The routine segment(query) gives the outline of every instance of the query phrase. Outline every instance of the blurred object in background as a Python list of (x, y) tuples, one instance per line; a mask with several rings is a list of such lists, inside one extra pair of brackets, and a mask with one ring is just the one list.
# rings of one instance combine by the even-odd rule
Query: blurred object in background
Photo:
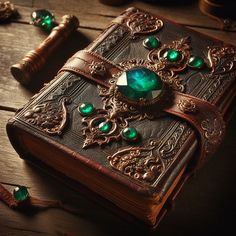
[(62, 17), (62, 20), (57, 27), (53, 28), (53, 29), (46, 39), (35, 49), (28, 52), (25, 56), (20, 63), (11, 66), (11, 73), (15, 79), (19, 82), (24, 85), (28, 85), (33, 80), (35, 76), (44, 66), (47, 62), (47, 59), (59, 48), (63, 45), (63, 44), (69, 37), (79, 26), (79, 22), (78, 18), (72, 15), (66, 15)]
[(16, 16), (17, 15), (17, 11), (12, 3), (8, 1), (4, 2), (0, 2), (0, 22), (5, 22), (11, 18), (12, 16)]
[(155, 4), (164, 5), (172, 6), (179, 5), (184, 5), (182, 4), (186, 5), (190, 4), (190, 3), (194, 1), (192, 0), (177, 0), (179, 1), (173, 0), (144, 0), (142, 1)]
[(223, 30), (228, 30), (233, 28), (236, 27), (236, 16), (235, 12), (236, 8), (236, 1), (234, 0), (200, 0), (199, 3), (199, 7), (202, 12), (212, 18), (216, 20), (220, 23), (222, 31)]
[(118, 6), (126, 3), (130, 1), (124, 0), (98, 0), (102, 3), (108, 5), (114, 6)]
[[(173, 0), (143, 0), (143, 2), (145, 2), (158, 5), (174, 6), (179, 5), (188, 5), (195, 1), (196, 0), (177, 0), (179, 1)], [(134, 2), (136, 1), (128, 0), (98, 0), (102, 3), (106, 5), (114, 6), (118, 6), (123, 4), (123, 5), (128, 3), (130, 2)]]

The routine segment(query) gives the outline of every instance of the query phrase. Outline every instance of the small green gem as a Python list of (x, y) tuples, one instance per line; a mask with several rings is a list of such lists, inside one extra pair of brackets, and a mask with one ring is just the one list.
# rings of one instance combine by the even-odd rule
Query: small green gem
[(54, 18), (54, 16), (48, 11), (44, 9), (39, 9), (41, 10), (37, 10), (33, 12), (32, 12), (31, 16), (32, 22), (33, 24), (40, 27), (46, 31), (51, 31), (52, 29), (56, 24)]
[(172, 49), (169, 50), (164, 53), (164, 57), (166, 57), (170, 62), (174, 62), (178, 61), (181, 57), (181, 53), (179, 51)]
[(13, 194), (14, 198), (18, 201), (24, 201), (28, 199), (29, 195), (29, 193), (26, 187), (24, 186), (19, 186), (17, 187), (13, 190)]
[(160, 42), (156, 37), (152, 36), (151, 36), (147, 38), (146, 38), (143, 43), (145, 47), (149, 48), (150, 49), (154, 49), (158, 47), (159, 47), (160, 43)]
[(201, 57), (197, 56), (194, 56), (190, 57), (190, 58), (188, 62), (188, 65), (191, 67), (199, 69), (203, 67), (204, 63), (204, 61)]
[(82, 115), (87, 116), (91, 115), (94, 111), (94, 107), (93, 104), (89, 103), (82, 103), (79, 107), (79, 111)]
[(98, 127), (100, 131), (104, 133), (108, 133), (110, 131), (111, 127), (110, 122), (103, 122), (101, 123), (100, 123)]
[(122, 134), (121, 132), (123, 138), (128, 141), (133, 141), (137, 139), (138, 135), (138, 133), (136, 129), (132, 127), (129, 127), (125, 128), (123, 131), (122, 129)]
[(47, 16), (43, 19), (42, 20), (40, 24), (40, 26), (42, 26), (45, 30), (50, 31), (51, 31), (51, 30), (54, 26), (53, 19), (49, 16)]

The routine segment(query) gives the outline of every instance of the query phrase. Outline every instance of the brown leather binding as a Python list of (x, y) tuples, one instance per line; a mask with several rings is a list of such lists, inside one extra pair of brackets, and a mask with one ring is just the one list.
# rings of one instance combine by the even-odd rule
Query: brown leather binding
[[(236, 60), (236, 50), (233, 46), (227, 45), (169, 21), (135, 8), (127, 10), (111, 23), (109, 27), (92, 43), (86, 48), (86, 52), (80, 52), (65, 65), (55, 79), (28, 103), (7, 125), (7, 131), (10, 139), (17, 152), (24, 158), (38, 159), (69, 177), (81, 183), (139, 219), (153, 226), (156, 222), (156, 217), (163, 217), (157, 206), (162, 206), (170, 189), (178, 193), (178, 186), (176, 180), (194, 158), (198, 143), (200, 154), (198, 163), (202, 163), (206, 156), (206, 150), (211, 147), (215, 149), (223, 136), (224, 130), (224, 123), (218, 109), (224, 116), (235, 94)], [(159, 66), (160, 77), (165, 77), (167, 85), (174, 91), (170, 106), (164, 106), (163, 112), (154, 116), (147, 114), (141, 106), (136, 109), (131, 108), (124, 102), (114, 98), (109, 82), (116, 80), (109, 80), (112, 76), (130, 65), (147, 65), (151, 62)], [(95, 137), (94, 126), (99, 123), (92, 123), (92, 119), (105, 117), (115, 128), (108, 138), (100, 139), (102, 135)], [(175, 47), (181, 51), (182, 59), (173, 65), (169, 65), (161, 56), (164, 51)], [(135, 128), (141, 137), (133, 143), (129, 143), (121, 137), (121, 131), (127, 126)], [(149, 51), (142, 43), (151, 35), (159, 38), (161, 42), (160, 48)], [(80, 104), (86, 102), (93, 103), (96, 112), (90, 116), (85, 117), (80, 114), (79, 110)], [(200, 56), (204, 61), (204, 66), (200, 69), (189, 67), (188, 60), (191, 55)], [(138, 207), (126, 200), (128, 195), (132, 203), (135, 198), (140, 203)], [(148, 214), (150, 199), (152, 199), (151, 209), (152, 217)], [(201, 141), (197, 141), (197, 131)], [(118, 115), (112, 116), (118, 111)]]
[[(225, 131), (225, 123), (222, 116), (217, 107), (206, 101), (193, 96), (177, 92), (175, 92), (174, 100), (173, 105), (169, 108), (165, 109), (165, 111), (172, 114), (182, 118), (190, 123), (197, 131), (199, 135), (200, 139), (200, 147), (198, 155), (197, 167), (203, 164), (207, 157), (213, 154), (217, 148), (221, 143), (223, 139)], [(212, 129), (209, 124), (214, 124)]]
[[(164, 111), (179, 117), (188, 122), (193, 126), (198, 133), (200, 140), (200, 144), (198, 156), (198, 160), (196, 163), (197, 167), (201, 165), (217, 148), (222, 142), (225, 130), (225, 124), (222, 116), (217, 107), (210, 103), (206, 101), (193, 96), (178, 92), (174, 92), (173, 100), (170, 107), (164, 108)], [(110, 61), (94, 53), (85, 50), (77, 52), (72, 58), (70, 58), (67, 62), (62, 68), (59, 72), (60, 73), (63, 71), (69, 71), (74, 73), (81, 74), (95, 82), (99, 85), (104, 86), (110, 88), (109, 79), (115, 74), (122, 71), (121, 68)], [(99, 65), (103, 66), (103, 74), (94, 73), (90, 65)], [(209, 123), (213, 123), (213, 130), (210, 126)]]
[[(79, 51), (72, 57), (71, 57), (61, 69), (58, 73), (60, 73), (63, 71), (68, 71), (84, 75), (85, 77), (94, 81), (100, 85), (107, 87), (109, 87), (109, 83), (106, 81), (110, 78), (112, 78), (112, 74), (115, 74), (121, 71), (121, 68), (113, 63), (100, 56), (95, 53), (90, 52), (85, 50), (81, 51)], [(98, 69), (101, 68), (101, 66), (103, 70), (101, 74), (100, 70)]]

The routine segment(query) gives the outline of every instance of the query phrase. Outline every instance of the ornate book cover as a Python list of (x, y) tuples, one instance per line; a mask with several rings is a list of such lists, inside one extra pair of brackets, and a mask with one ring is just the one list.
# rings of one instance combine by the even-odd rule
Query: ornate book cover
[(113, 21), (96, 40), (83, 50), (78, 52), (67, 61), (56, 77), (37, 94), (8, 122), (7, 131), (12, 144), (23, 159), (33, 155), (33, 159), (39, 160), (70, 178), (79, 182), (111, 202), (125, 212), (150, 226), (155, 226), (166, 212), (165, 202), (175, 197), (186, 178), (199, 168), (216, 150), (223, 140), (229, 108), (235, 94), (236, 58), (236, 48), (139, 9), (129, 8)]

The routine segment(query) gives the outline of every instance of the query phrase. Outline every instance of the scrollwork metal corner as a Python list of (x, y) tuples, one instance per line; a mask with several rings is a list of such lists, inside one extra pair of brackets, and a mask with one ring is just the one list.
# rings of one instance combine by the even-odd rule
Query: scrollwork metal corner
[(157, 177), (161, 175), (165, 170), (165, 166), (162, 160), (159, 155), (155, 149), (160, 144), (157, 141), (151, 140), (147, 146), (141, 147), (131, 147), (122, 149), (118, 151), (114, 154), (107, 157), (107, 159), (112, 167), (117, 170), (123, 174), (140, 181), (148, 183), (151, 183), (155, 181)]
[(133, 38), (135, 38), (140, 35), (146, 34), (153, 33), (160, 30), (163, 26), (163, 21), (152, 15), (146, 12), (140, 11), (139, 9), (135, 9), (130, 16), (127, 21), (126, 24), (130, 31)]
[(195, 103), (190, 99), (181, 99), (183, 100), (179, 100), (177, 104), (177, 106), (179, 109), (181, 111), (185, 113), (196, 113), (197, 111), (197, 107)]
[(24, 118), (26, 122), (43, 131), (50, 135), (61, 135), (67, 123), (68, 114), (67, 113), (67, 108), (66, 106), (71, 103), (71, 99), (68, 97), (63, 97), (59, 102), (51, 101), (42, 103), (35, 106), (24, 114)]
[(222, 142), (225, 132), (225, 123), (222, 117), (220, 116), (219, 116), (212, 119), (206, 119), (201, 122), (201, 127), (203, 131), (204, 135), (205, 142), (204, 144), (205, 148), (204, 152), (205, 151), (207, 155), (211, 155), (216, 149), (217, 146)]
[(208, 57), (210, 64), (211, 71), (210, 76), (211, 78), (215, 77), (212, 75), (222, 75), (236, 70), (236, 48), (232, 46), (225, 46), (221, 47), (210, 47), (208, 50)]

